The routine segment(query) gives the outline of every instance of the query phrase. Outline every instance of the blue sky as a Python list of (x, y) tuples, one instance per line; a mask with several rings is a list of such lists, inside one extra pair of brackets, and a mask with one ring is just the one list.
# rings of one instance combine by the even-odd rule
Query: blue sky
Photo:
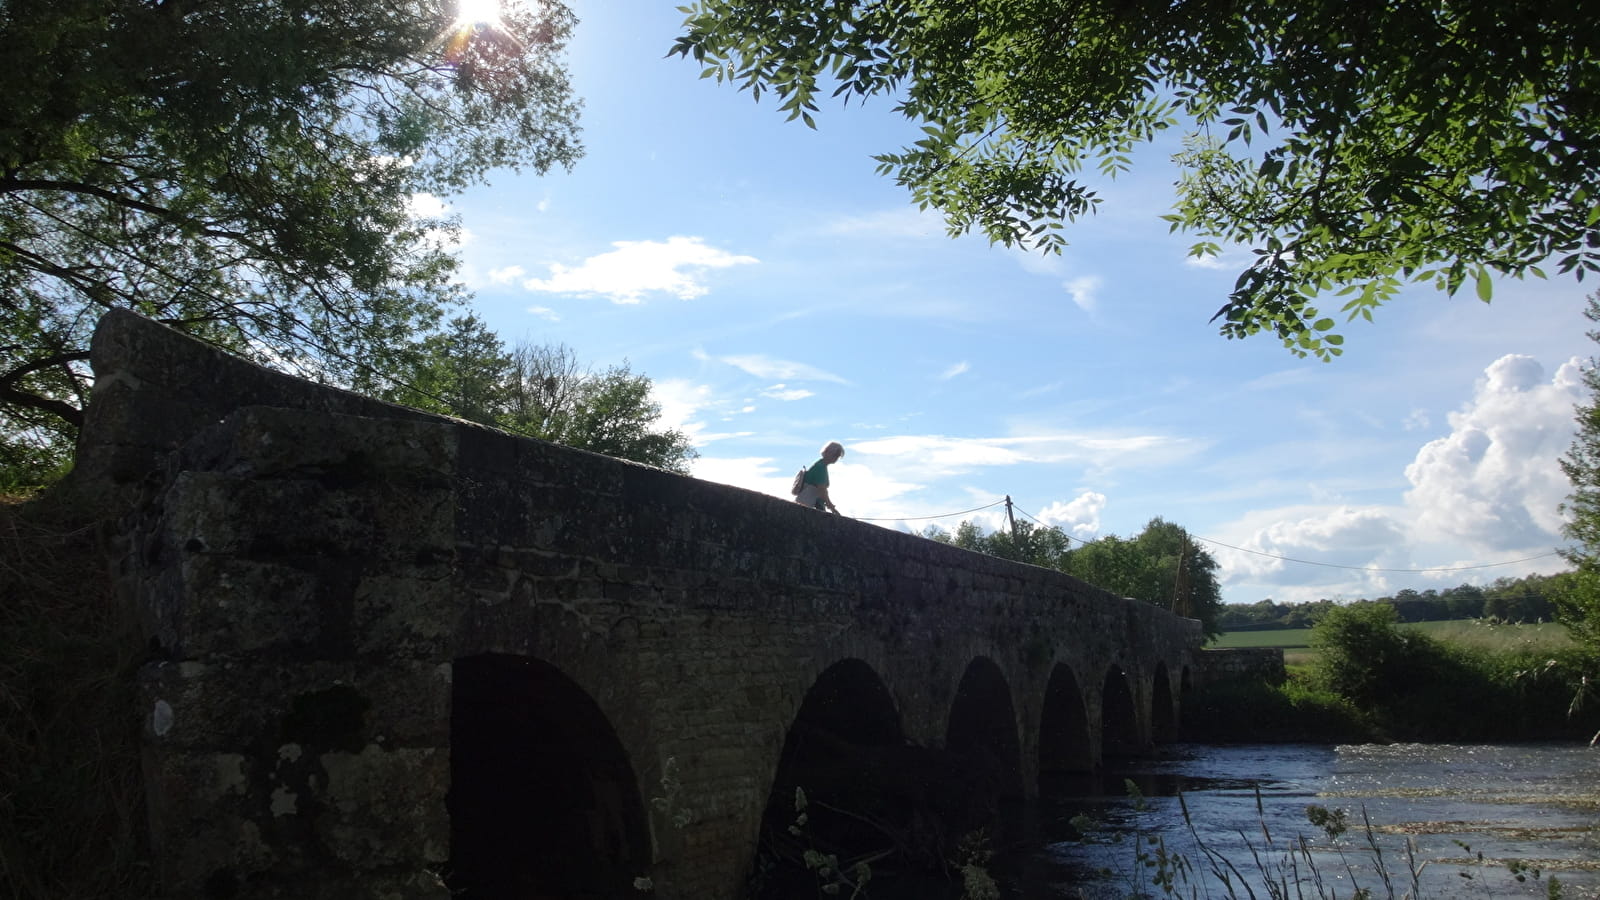
[[(1270, 337), (1228, 342), (1210, 324), (1248, 253), (1238, 249), (1206, 267), (1186, 259), (1191, 237), (1170, 234), (1159, 217), (1171, 206), (1174, 175), (1163, 147), (1141, 154), (1132, 173), (1101, 184), (1100, 213), (1069, 226), (1067, 251), (1053, 258), (991, 246), (979, 236), (948, 239), (937, 216), (917, 211), (904, 191), (875, 173), (870, 154), (897, 149), (916, 133), (885, 104), (823, 106), (814, 132), (667, 53), (682, 18), (672, 3), (581, 1), (569, 61), (575, 90), (583, 99), (586, 155), (571, 173), (494, 175), (491, 184), (447, 200), (464, 229), (460, 250), (475, 308), (506, 341), (563, 342), (596, 368), (626, 361), (654, 381), (666, 422), (696, 439), (695, 476), (784, 497), (793, 472), (830, 439), (844, 442), (848, 455), (833, 468), (834, 497), (844, 514), (898, 529), (954, 528), (962, 517), (924, 518), (984, 506), (1009, 494), (1021, 511), (1081, 539), (1134, 533), (1159, 515), (1212, 542), (1227, 601), (1347, 599), (1561, 569), (1559, 558), (1455, 571), (1382, 571), (1483, 566), (1547, 554), (1560, 543), (1556, 506), (1569, 490), (1556, 462), (1573, 437), (1572, 404), (1583, 398), (1577, 363), (1595, 350), (1584, 334), (1583, 297), (1596, 286), (1571, 280), (1499, 282), (1493, 305), (1418, 288), (1378, 311), (1377, 322), (1345, 325), (1346, 355), (1331, 364), (1295, 358)], [(970, 516), (989, 528), (1001, 522), (998, 506)]]

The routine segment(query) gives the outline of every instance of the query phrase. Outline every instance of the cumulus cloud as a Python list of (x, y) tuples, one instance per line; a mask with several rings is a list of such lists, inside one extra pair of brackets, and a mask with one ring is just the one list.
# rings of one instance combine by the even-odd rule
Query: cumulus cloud
[[(1219, 578), (1225, 585), (1272, 582), (1272, 596), (1281, 601), (1298, 602), (1341, 596), (1377, 596), (1387, 591), (1388, 580), (1374, 569), (1413, 568), (1406, 510), (1388, 507), (1341, 505), (1330, 507), (1300, 507), (1256, 512), (1245, 526), (1249, 535), (1229, 546), (1212, 542), (1206, 547), (1219, 564)], [(1323, 565), (1309, 565), (1293, 560), (1303, 560)]]
[(534, 305), (527, 308), (527, 312), (533, 315), (553, 322), (560, 321), (560, 315), (553, 310), (547, 307)]
[(1067, 503), (1056, 501), (1037, 513), (1037, 518), (1046, 524), (1059, 527), (1068, 533), (1083, 540), (1089, 540), (1100, 531), (1100, 515), (1107, 503), (1107, 497), (1099, 492), (1087, 491)]
[(614, 250), (591, 257), (574, 268), (551, 262), (549, 279), (526, 279), (522, 286), (532, 291), (605, 297), (618, 304), (637, 304), (653, 293), (667, 294), (686, 300), (705, 295), (709, 290), (704, 281), (710, 270), (757, 263), (754, 257), (737, 255), (709, 246), (699, 237), (674, 236), (665, 241), (618, 241), (613, 243)]
[(449, 212), (448, 204), (440, 197), (430, 193), (421, 192), (410, 194), (407, 205), (409, 214), (414, 218), (431, 219), (444, 218)]
[[(1536, 556), (1558, 543), (1561, 523), (1557, 507), (1571, 489), (1558, 465), (1574, 434), (1573, 406), (1585, 400), (1580, 360), (1571, 358), (1549, 377), (1535, 358), (1508, 354), (1487, 367), (1468, 401), (1448, 416), (1449, 434), (1423, 444), (1404, 472), (1411, 485), (1401, 506), (1328, 505), (1257, 511), (1217, 530), (1243, 551), (1213, 545), (1224, 584), (1271, 584), (1275, 599), (1295, 601), (1332, 597), (1379, 596), (1407, 583), (1455, 584), (1474, 578), (1548, 571), (1548, 558), (1502, 567), (1511, 557)], [(1421, 412), (1412, 412), (1407, 424), (1419, 427), (1425, 419)], [(1463, 571), (1487, 563), (1497, 564), (1495, 569)], [(1275, 557), (1321, 563), (1308, 565)]]
[(722, 458), (703, 455), (690, 462), (690, 472), (696, 478), (774, 495), (786, 494), (793, 472), (783, 473), (769, 457), (744, 457)]
[(1450, 434), (1425, 444), (1404, 473), (1413, 486), (1405, 500), (1417, 512), (1417, 526), (1425, 537), (1437, 540), (1460, 540), (1481, 551), (1501, 551), (1552, 545), (1559, 539), (1561, 521), (1557, 508), (1571, 488), (1557, 462), (1570, 445), (1574, 432), (1574, 405), (1584, 400), (1579, 359), (1568, 360), (1547, 380), (1540, 362), (1528, 356), (1506, 355), (1488, 366), (1470, 401), (1448, 416)]

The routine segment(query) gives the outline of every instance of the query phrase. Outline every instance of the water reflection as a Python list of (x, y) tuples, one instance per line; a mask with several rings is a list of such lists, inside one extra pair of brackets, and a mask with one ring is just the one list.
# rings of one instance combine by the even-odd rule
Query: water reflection
[[(1322, 878), (1324, 896), (1349, 897), (1359, 885), (1379, 896), (1470, 897), (1545, 896), (1550, 875), (1558, 877), (1564, 898), (1600, 897), (1600, 750), (1574, 745), (1360, 745), (1174, 745), (1158, 759), (1124, 761), (1099, 775), (1043, 784), (1039, 824), (1047, 846), (1019, 862), (1024, 898), (1125, 897), (1141, 889), (1157, 896), (1150, 867), (1138, 865), (1136, 847), (1160, 846), (1184, 856), (1192, 866), (1177, 886), (1180, 896), (1241, 897), (1270, 895), (1268, 880), (1318, 897), (1314, 879)], [(1312, 804), (1345, 812), (1352, 829), (1336, 842), (1306, 820), (1306, 808)], [(1521, 859), (1539, 868), (1541, 877), (1517, 882), (1498, 860)], [(1312, 864), (1289, 853), (1303, 837)], [(1130, 800), (1126, 783), (1144, 799)], [(1096, 824), (1080, 831), (1084, 818)], [(1408, 837), (1416, 852), (1408, 859)]]

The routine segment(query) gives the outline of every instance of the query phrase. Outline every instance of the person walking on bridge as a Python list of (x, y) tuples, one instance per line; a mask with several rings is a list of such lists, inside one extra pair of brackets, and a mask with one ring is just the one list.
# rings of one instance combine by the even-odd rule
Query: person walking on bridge
[(829, 496), (830, 479), (827, 467), (839, 460), (845, 453), (843, 446), (837, 440), (826, 444), (820, 452), (820, 458), (807, 469), (803, 481), (802, 489), (796, 497), (797, 502), (818, 510), (827, 510), (836, 514), (840, 513)]

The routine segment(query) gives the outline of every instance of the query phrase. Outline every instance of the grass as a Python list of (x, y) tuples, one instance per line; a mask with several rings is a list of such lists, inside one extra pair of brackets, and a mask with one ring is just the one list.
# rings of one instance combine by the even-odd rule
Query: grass
[(1419, 631), (1445, 643), (1477, 649), (1496, 651), (1534, 650), (1543, 652), (1571, 649), (1577, 646), (1564, 626), (1553, 622), (1533, 624), (1499, 624), (1479, 619), (1414, 623), (1400, 626)]
[[(1527, 650), (1548, 651), (1572, 649), (1575, 645), (1564, 627), (1557, 623), (1521, 624), (1499, 624), (1480, 619), (1469, 619), (1401, 624), (1397, 627), (1421, 632), (1445, 643), (1491, 651)], [(1309, 661), (1314, 655), (1310, 650), (1311, 628), (1288, 628), (1282, 629), (1224, 633), (1207, 645), (1208, 649), (1280, 648), (1286, 651), (1286, 664)]]
[(1233, 632), (1224, 633), (1207, 645), (1207, 649), (1294, 648), (1309, 648), (1310, 628), (1283, 629)]

